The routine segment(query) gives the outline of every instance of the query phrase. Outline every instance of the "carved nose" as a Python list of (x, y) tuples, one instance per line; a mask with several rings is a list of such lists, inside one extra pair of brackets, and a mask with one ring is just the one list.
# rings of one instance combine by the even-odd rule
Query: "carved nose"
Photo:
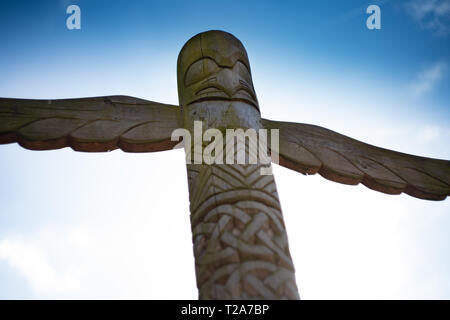
[(232, 70), (228, 68), (224, 68), (217, 76), (217, 80), (219, 84), (223, 87), (223, 91), (231, 98), (236, 89), (236, 88), (239, 84), (239, 76), (235, 74)]

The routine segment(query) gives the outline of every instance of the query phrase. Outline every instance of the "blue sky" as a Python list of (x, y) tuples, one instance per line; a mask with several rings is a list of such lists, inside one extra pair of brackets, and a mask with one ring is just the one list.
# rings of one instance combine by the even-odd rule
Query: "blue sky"
[[(247, 48), (262, 115), (267, 118), (317, 124), (369, 143), (405, 152), (450, 160), (450, 0), (405, 1), (174, 1), (13, 1), (0, 3), (0, 97), (59, 98), (123, 94), (160, 102), (177, 104), (176, 61), (179, 50), (188, 39), (199, 32), (214, 29), (225, 30), (237, 36)], [(181, 150), (152, 154), (126, 154), (118, 150), (107, 154), (87, 154), (66, 150), (31, 152), (14, 144), (0, 147), (0, 298), (196, 298), (195, 282), (189, 224), (186, 174)], [(306, 298), (450, 298), (450, 249), (450, 201), (428, 202), (408, 197), (379, 194), (361, 186), (353, 187), (336, 184), (317, 176), (305, 177), (275, 165), (275, 174), (284, 213), (301, 296)], [(381, 30), (367, 30), (365, 10), (371, 3), (381, 7)], [(81, 7), (81, 30), (67, 30), (66, 7), (75, 3)], [(157, 247), (151, 245), (171, 236), (174, 240)]]

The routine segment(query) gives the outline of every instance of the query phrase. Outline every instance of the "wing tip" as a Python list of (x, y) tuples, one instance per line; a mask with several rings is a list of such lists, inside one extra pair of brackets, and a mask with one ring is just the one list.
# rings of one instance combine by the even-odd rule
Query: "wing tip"
[(396, 184), (392, 182), (387, 182), (379, 181), (366, 174), (362, 176), (347, 176), (323, 166), (319, 167), (320, 168), (307, 166), (291, 161), (279, 155), (279, 165), (306, 175), (318, 173), (323, 177), (328, 180), (339, 183), (349, 185), (356, 185), (361, 184), (370, 189), (379, 192), (390, 195), (399, 195), (404, 193), (412, 197), (424, 200), (439, 201), (445, 200), (450, 194), (450, 191), (447, 194), (427, 192), (417, 188), (409, 184)]

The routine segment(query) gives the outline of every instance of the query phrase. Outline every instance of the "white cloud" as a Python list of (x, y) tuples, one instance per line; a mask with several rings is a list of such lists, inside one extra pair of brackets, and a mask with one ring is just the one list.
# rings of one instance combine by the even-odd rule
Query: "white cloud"
[(446, 36), (450, 34), (450, 0), (415, 0), (407, 3), (406, 7), (410, 15), (419, 23), (420, 27), (424, 29), (431, 30), (438, 35), (442, 36)]
[(438, 62), (423, 70), (417, 77), (415, 81), (411, 84), (410, 89), (414, 96), (420, 96), (432, 90), (433, 88), (439, 81), (443, 76), (447, 68), (447, 64), (444, 62)]
[[(418, 124), (403, 125), (396, 127), (382, 125), (374, 129), (371, 133), (374, 140), (378, 141), (378, 145), (393, 149), (399, 151), (408, 152), (414, 154), (415, 154), (414, 149), (417, 148), (417, 144), (421, 145), (422, 147), (427, 144), (438, 143), (442, 136), (442, 130), (438, 125), (432, 124), (425, 124), (416, 123)], [(400, 150), (395, 146), (401, 146)]]
[(434, 141), (439, 137), (440, 133), (440, 128), (436, 126), (430, 125), (429, 126), (425, 126), (421, 128), (417, 131), (417, 138), (419, 143), (425, 144), (430, 143)]
[(49, 263), (48, 259), (44, 253), (39, 247), (19, 241), (5, 239), (0, 242), (0, 259), (6, 260), (10, 266), (22, 274), (28, 281), (35, 292), (44, 293), (64, 293), (76, 291), (79, 287), (79, 275), (76, 268), (66, 268), (63, 272), (59, 272)]
[[(196, 298), (192, 252), (189, 235), (188, 218), (177, 221), (170, 221), (172, 226), (156, 225), (149, 215), (141, 212), (136, 215), (130, 213), (124, 222), (122, 216), (113, 215), (108, 222), (100, 224), (92, 221), (71, 227), (60, 225), (42, 225), (32, 234), (23, 234), (16, 238), (0, 240), (0, 263), (7, 262), (12, 271), (21, 275), (39, 298), (76, 298), (119, 298), (123, 299), (136, 298), (164, 299), (174, 297), (180, 299), (192, 299)], [(180, 237), (180, 225), (187, 235), (187, 241), (168, 243), (161, 240), (165, 232), (167, 237)], [(181, 261), (188, 261), (192, 263), (183, 268), (189, 269), (190, 277), (185, 277), (179, 270)], [(188, 248), (180, 253), (180, 247)], [(158, 237), (159, 245), (154, 245)], [(181, 287), (177, 290), (177, 284)]]
[[(88, 213), (85, 217), (79, 208), (72, 211), (70, 205), (54, 203), (56, 215), (50, 220), (43, 219), (35, 224), (32, 231), (9, 230), (8, 235), (0, 234), (0, 266), (6, 266), (12, 273), (23, 277), (37, 298), (104, 299), (170, 299), (193, 299), (197, 297), (191, 237), (189, 223), (188, 204), (183, 149), (153, 155), (134, 155), (130, 157), (121, 152), (112, 152), (110, 160), (105, 162), (111, 163), (114, 157), (120, 157), (120, 167), (129, 167), (122, 178), (117, 170), (104, 168), (107, 175), (99, 179), (99, 185), (87, 191), (86, 198), (89, 202)], [(161, 168), (167, 165), (171, 170), (148, 170), (143, 168)], [(15, 296), (11, 294), (2, 298), (29, 298), (22, 295)], [(77, 195), (78, 203), (82, 202), (83, 195), (80, 190)], [(107, 179), (111, 171), (116, 172), (112, 181)], [(68, 224), (66, 219), (70, 216), (77, 217)], [(125, 158), (135, 165), (124, 165)], [(155, 194), (161, 201), (153, 201)], [(22, 207), (23, 212), (34, 213)], [(102, 203), (99, 207), (95, 207), (96, 202)], [(114, 186), (127, 186), (122, 189)]]

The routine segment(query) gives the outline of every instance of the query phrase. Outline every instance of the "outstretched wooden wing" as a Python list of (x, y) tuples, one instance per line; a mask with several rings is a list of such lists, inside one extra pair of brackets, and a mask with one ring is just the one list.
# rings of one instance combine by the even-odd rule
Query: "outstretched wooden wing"
[(110, 151), (118, 148), (128, 152), (140, 152), (161, 151), (170, 149), (177, 143), (170, 140), (171, 134), (174, 129), (182, 127), (181, 118), (181, 111), (179, 107), (126, 96), (105, 96), (101, 97), (54, 100), (37, 100), (0, 98), (0, 144), (17, 142), (25, 148), (35, 150), (46, 150), (70, 147), (77, 151), (98, 152)]
[(317, 126), (305, 124), (271, 121), (263, 119), (262, 124), (268, 129), (279, 129), (280, 141), (279, 155), (281, 165), (305, 174), (313, 174), (317, 173), (330, 180), (341, 183), (353, 185), (361, 183), (371, 189), (390, 194), (399, 194), (403, 192), (418, 198), (432, 200), (444, 200), (450, 193), (450, 161), (427, 158), (406, 154), (372, 146), (324, 128)]

